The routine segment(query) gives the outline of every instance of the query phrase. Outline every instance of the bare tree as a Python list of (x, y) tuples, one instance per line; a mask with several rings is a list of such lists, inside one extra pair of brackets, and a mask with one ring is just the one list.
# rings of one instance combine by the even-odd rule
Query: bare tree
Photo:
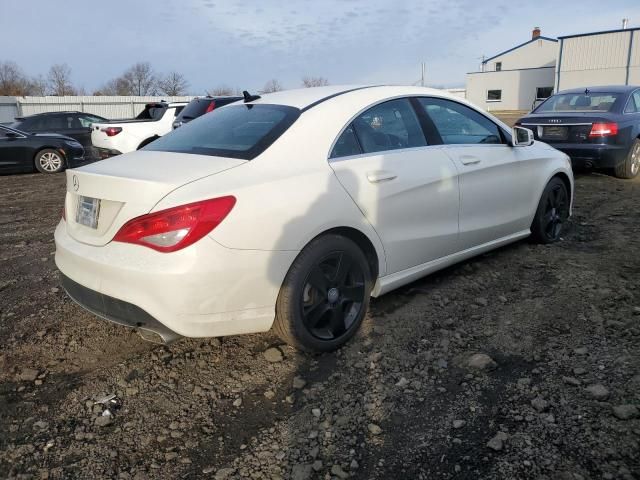
[(102, 95), (107, 96), (127, 96), (132, 95), (131, 87), (128, 81), (126, 81), (123, 77), (119, 77), (113, 79), (109, 81), (97, 90), (92, 93), (98, 96)]
[(0, 62), (0, 95), (19, 96), (30, 95), (30, 87), (28, 79), (17, 64), (8, 61), (6, 62)]
[(174, 71), (161, 77), (158, 81), (158, 88), (161, 93), (168, 96), (176, 96), (185, 95), (189, 84), (182, 74)]
[(45, 96), (47, 93), (47, 81), (41, 74), (36, 77), (32, 77), (29, 81), (29, 94), (37, 96)]
[(276, 79), (271, 79), (265, 84), (261, 93), (271, 93), (283, 90), (283, 87), (280, 82)]
[(55, 64), (50, 68), (48, 76), (49, 87), (51, 94), (59, 96), (71, 95), (75, 95), (76, 92), (71, 82), (71, 68), (66, 64)]
[(139, 95), (137, 96), (154, 95), (157, 91), (157, 78), (149, 62), (138, 62), (127, 70), (122, 77), (129, 85), (130, 95)]
[(234, 90), (230, 87), (225, 85), (221, 85), (221, 86), (216, 87), (211, 90), (206, 92), (208, 94), (206, 95), (217, 96), (230, 96), (234, 95)]
[(302, 86), (308, 88), (314, 87), (325, 86), (329, 85), (329, 81), (325, 78), (321, 77), (306, 76), (302, 78)]

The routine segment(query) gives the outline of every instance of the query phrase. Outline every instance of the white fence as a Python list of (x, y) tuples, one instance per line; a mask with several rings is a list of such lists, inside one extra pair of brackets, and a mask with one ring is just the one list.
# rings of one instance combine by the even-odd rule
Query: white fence
[(39, 97), (35, 96), (20, 97), (6, 96), (0, 96), (0, 123), (11, 123), (15, 117), (25, 116), (39, 113), (57, 111), (78, 111), (95, 114), (110, 119), (133, 118), (144, 109), (145, 104), (162, 100), (171, 101), (189, 101), (195, 97), (189, 96), (170, 97), (164, 96), (64, 96), (60, 97), (52, 96)]

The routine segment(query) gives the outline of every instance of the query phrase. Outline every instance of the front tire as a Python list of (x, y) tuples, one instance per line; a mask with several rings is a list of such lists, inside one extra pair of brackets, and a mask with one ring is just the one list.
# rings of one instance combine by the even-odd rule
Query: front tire
[(339, 235), (329, 234), (317, 238), (305, 247), (295, 260), (286, 276), (277, 299), (274, 331), (285, 342), (301, 350), (315, 352), (325, 352), (335, 350), (344, 344), (354, 335), (361, 324), (368, 308), (372, 285), (371, 270), (363, 251), (352, 241)]
[(569, 195), (565, 184), (559, 177), (554, 177), (549, 181), (542, 194), (531, 228), (533, 240), (539, 243), (546, 244), (553, 243), (559, 240), (564, 229), (569, 216), (569, 208), (570, 204)]
[(636, 177), (640, 171), (640, 139), (635, 139), (624, 161), (615, 167), (614, 172), (615, 176), (622, 179), (631, 179)]
[(34, 156), (34, 163), (36, 168), (40, 173), (49, 174), (60, 173), (65, 167), (65, 163), (63, 155), (55, 149), (42, 149)]

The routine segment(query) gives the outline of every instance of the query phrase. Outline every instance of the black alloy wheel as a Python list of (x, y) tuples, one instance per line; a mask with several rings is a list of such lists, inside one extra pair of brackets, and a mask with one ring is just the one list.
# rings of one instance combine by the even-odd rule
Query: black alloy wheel
[(360, 265), (344, 250), (331, 253), (317, 262), (313, 267), (307, 278), (301, 301), (303, 320), (306, 327), (313, 336), (321, 340), (335, 340), (345, 334), (354, 324), (363, 306), (365, 291), (364, 273)]
[(555, 242), (559, 240), (569, 217), (569, 211), (570, 203), (568, 191), (563, 181), (556, 177), (547, 184), (542, 196), (531, 228), (533, 236), (538, 242), (546, 244)]
[(282, 284), (276, 305), (276, 314), (273, 328), (276, 334), (287, 343), (301, 350), (313, 352), (325, 352), (335, 350), (344, 344), (355, 334), (363, 320), (368, 309), (370, 294), (373, 287), (371, 267), (362, 249), (350, 239), (336, 234), (326, 234), (312, 240), (298, 255), (289, 269)]

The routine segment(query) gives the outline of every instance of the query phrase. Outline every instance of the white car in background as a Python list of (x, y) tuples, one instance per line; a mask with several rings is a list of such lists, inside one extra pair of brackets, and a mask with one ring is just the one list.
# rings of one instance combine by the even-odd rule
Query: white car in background
[(208, 337), (274, 330), (286, 341), (302, 350), (327, 351), (339, 347), (356, 332), (367, 310), (370, 295), (378, 296), (454, 263), (532, 235), (545, 244), (558, 240), (571, 210), (573, 175), (567, 155), (534, 140), (529, 129), (509, 127), (463, 100), (438, 90), (402, 86), (352, 87), (332, 86), (279, 92), (261, 97), (245, 94), (245, 102), (228, 105), (195, 120), (138, 151), (67, 172), (66, 216), (55, 229), (56, 259), (65, 290), (76, 302), (103, 318), (160, 335), (165, 342), (180, 336)]
[(91, 127), (91, 142), (101, 159), (138, 150), (153, 141), (169, 132), (173, 129), (173, 122), (188, 102), (162, 102), (148, 103), (144, 109), (135, 119), (119, 120), (113, 120), (101, 123), (93, 123)]

